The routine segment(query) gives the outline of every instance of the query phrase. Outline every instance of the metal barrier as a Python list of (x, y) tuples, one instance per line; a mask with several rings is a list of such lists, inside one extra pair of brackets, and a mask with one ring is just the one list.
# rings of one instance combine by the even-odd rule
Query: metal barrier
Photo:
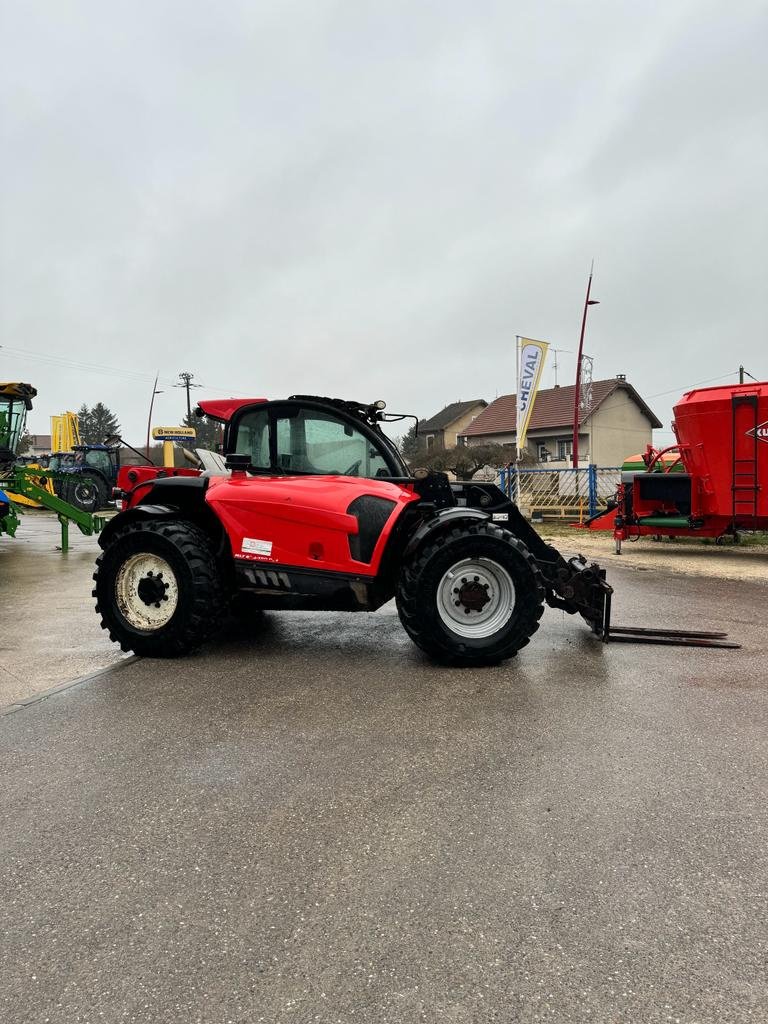
[(582, 521), (606, 507), (608, 499), (615, 493), (621, 478), (621, 467), (600, 467), (590, 465), (584, 468), (574, 469), (520, 468), (510, 466), (500, 470), (500, 487), (529, 517), (538, 514), (548, 518), (575, 519)]

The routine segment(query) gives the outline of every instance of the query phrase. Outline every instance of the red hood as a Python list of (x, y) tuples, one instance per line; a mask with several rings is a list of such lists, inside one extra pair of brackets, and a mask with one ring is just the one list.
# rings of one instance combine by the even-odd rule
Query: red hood
[(264, 398), (227, 398), (229, 399), (211, 400), (206, 400), (198, 402), (198, 408), (209, 418), (222, 422), (227, 422), (237, 410), (245, 406), (264, 403), (268, 400)]

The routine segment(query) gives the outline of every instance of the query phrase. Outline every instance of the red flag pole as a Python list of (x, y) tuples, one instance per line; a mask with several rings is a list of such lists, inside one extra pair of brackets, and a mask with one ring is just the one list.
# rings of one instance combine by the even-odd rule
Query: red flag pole
[(574, 406), (572, 452), (572, 465), (574, 469), (578, 469), (579, 455), (579, 438), (578, 440), (581, 373), (583, 347), (588, 307), (594, 304), (599, 304), (598, 300), (590, 300), (594, 261), (592, 261), (588, 282), (584, 306), (580, 337), (577, 360)]

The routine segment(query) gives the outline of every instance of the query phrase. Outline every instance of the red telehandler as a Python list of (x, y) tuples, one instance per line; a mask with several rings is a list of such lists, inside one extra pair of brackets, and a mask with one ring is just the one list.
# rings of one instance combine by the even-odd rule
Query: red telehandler
[(588, 529), (612, 531), (619, 554), (622, 542), (644, 536), (694, 536), (719, 540), (729, 534), (736, 539), (740, 531), (768, 530), (768, 382), (713, 387), (688, 391), (674, 408), (675, 444), (658, 451), (650, 446), (643, 457), (644, 472), (625, 472), (610, 508), (587, 522)]
[(545, 605), (580, 614), (601, 639), (691, 644), (728, 647), (723, 634), (620, 629), (610, 624), (611, 591), (602, 568), (579, 557), (566, 559), (538, 535), (498, 486), (474, 481), (451, 483), (444, 473), (410, 472), (380, 424), (405, 417), (385, 414), (383, 401), (368, 405), (313, 396), (294, 396), (281, 402), (259, 399), (200, 402), (199, 413), (224, 424), (225, 468), (207, 470), (122, 467), (118, 480), (123, 509), (101, 532), (94, 593), (103, 627), (122, 648), (141, 655), (166, 657), (187, 654), (214, 635), (232, 602), (250, 609), (373, 611), (395, 597), (401, 622), (414, 642), (437, 661), (461, 665), (492, 665), (520, 651), (537, 629)]

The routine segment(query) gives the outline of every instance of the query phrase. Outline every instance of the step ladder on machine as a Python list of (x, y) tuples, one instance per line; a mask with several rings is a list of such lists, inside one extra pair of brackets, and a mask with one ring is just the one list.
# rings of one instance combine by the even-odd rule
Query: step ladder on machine
[(746, 520), (751, 520), (751, 525), (745, 527), (755, 529), (757, 524), (759, 484), (758, 477), (758, 394), (732, 395), (732, 435), (733, 439), (732, 474), (732, 525), (735, 534), (737, 521), (744, 527)]

